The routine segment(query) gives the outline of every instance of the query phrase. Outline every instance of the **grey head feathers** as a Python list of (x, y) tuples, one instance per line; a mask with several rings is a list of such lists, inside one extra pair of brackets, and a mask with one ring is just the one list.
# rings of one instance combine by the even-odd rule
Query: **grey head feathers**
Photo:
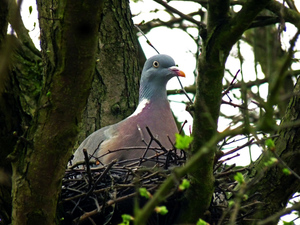
[(143, 68), (142, 73), (140, 84), (140, 91), (139, 102), (145, 99), (149, 100), (154, 98), (167, 99), (166, 90), (166, 84), (172, 77), (177, 76), (185, 76), (183, 72), (176, 68), (174, 60), (169, 55), (160, 54), (152, 57), (147, 60)]

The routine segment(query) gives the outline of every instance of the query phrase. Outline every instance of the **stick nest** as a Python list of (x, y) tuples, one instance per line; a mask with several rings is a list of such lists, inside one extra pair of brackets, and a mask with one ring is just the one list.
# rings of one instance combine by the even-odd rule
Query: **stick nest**
[[(88, 220), (90, 224), (105, 224), (115, 220), (120, 220), (122, 213), (127, 212), (127, 207), (131, 208), (131, 214), (133, 207), (133, 203), (132, 199), (136, 196), (138, 188), (146, 188), (150, 193), (154, 193), (160, 185), (170, 174), (174, 167), (182, 166), (186, 159), (184, 151), (174, 150), (167, 150), (163, 148), (157, 148), (155, 156), (139, 158), (141, 159), (119, 161), (121, 162), (114, 161), (107, 165), (100, 165), (100, 161), (93, 157), (87, 155), (84, 149), (85, 161), (72, 166), (66, 170), (62, 183), (62, 188), (60, 205), (62, 205), (64, 211), (62, 216), (68, 225), (72, 221), (73, 224), (80, 224)], [(167, 200), (170, 201), (174, 198), (178, 192), (175, 186)], [(95, 159), (92, 162), (91, 158)]]
[[(171, 173), (173, 168), (184, 165), (186, 158), (184, 151), (174, 150), (167, 150), (163, 148), (157, 148), (155, 156), (120, 162), (114, 161), (107, 165), (100, 165), (97, 159), (92, 162), (90, 157), (85, 151), (85, 161), (72, 166), (66, 170), (62, 183), (62, 189), (60, 201), (60, 205), (63, 209), (60, 217), (64, 220), (65, 224), (118, 224), (122, 222), (121, 215), (126, 214), (133, 215), (134, 199), (138, 199), (140, 208), (148, 200), (139, 196), (138, 192), (139, 188), (146, 188), (149, 193), (153, 194)], [(245, 172), (246, 168), (236, 169), (234, 165), (229, 167), (223, 164), (225, 160), (219, 160), (219, 156), (215, 164), (214, 175), (216, 179), (216, 186), (206, 220), (213, 224), (228, 222), (228, 218), (230, 214), (230, 208), (228, 208), (228, 201), (234, 198), (235, 193), (234, 189), (237, 183), (232, 176), (238, 172)], [(159, 219), (157, 215), (153, 216), (148, 220), (149, 224), (172, 224), (172, 220), (178, 215), (183, 194), (178, 188), (182, 180), (177, 180), (177, 186), (173, 187), (163, 204), (167, 206), (169, 213), (165, 215), (163, 220)], [(237, 219), (242, 221), (252, 209), (249, 209), (245, 212), (241, 211)], [(253, 204), (246, 202), (242, 205)], [(149, 167), (149, 163), (154, 166)]]

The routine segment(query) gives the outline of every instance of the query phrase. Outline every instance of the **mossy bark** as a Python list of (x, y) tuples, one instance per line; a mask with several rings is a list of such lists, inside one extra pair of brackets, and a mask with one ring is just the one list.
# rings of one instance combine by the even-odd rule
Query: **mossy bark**
[(98, 47), (96, 57), (96, 68), (91, 91), (88, 100), (87, 106), (84, 111), (77, 145), (76, 146), (91, 133), (100, 128), (117, 122), (130, 115), (136, 107), (138, 102), (138, 93), (140, 73), (139, 59), (137, 57), (137, 38), (135, 34), (135, 29), (132, 22), (130, 10), (126, 1), (105, 1), (103, 12), (103, 16), (99, 28), (99, 34)]
[[(251, 217), (254, 221), (264, 219), (274, 214), (284, 208), (292, 195), (300, 189), (300, 180), (293, 175), (287, 175), (282, 171), (285, 166), (279, 163), (271, 168), (267, 169), (265, 163), (269, 158), (275, 156), (270, 152), (268, 153), (264, 153), (253, 165), (247, 177), (249, 180), (258, 179), (254, 186), (251, 186), (249, 190), (249, 195), (256, 193), (260, 196), (259, 199), (262, 203), (260, 208), (259, 206)], [(286, 126), (286, 128), (282, 129), (278, 132), (278, 137), (274, 138), (276, 154), (297, 174), (300, 174), (299, 158), (300, 152), (300, 132), (299, 125), (292, 125), (299, 121), (300, 117), (300, 98), (297, 94), (300, 90), (300, 82), (299, 78), (294, 90), (295, 95), (291, 99), (286, 111), (286, 113), (281, 123), (282, 126)], [(268, 224), (277, 224), (279, 218), (274, 217), (274, 220)]]
[[(16, 2), (12, 1), (0, 1), (0, 15), (1, 19), (0, 26), (1, 33), (0, 34), (0, 128), (0, 204), (0, 218), (4, 224), (9, 224), (11, 217), (11, 168), (10, 161), (6, 158), (12, 151), (18, 139), (22, 137), (32, 118), (33, 112), (36, 107), (36, 101), (39, 94), (39, 89), (41, 82), (41, 58), (27, 46), (24, 43), (23, 34), (22, 38), (17, 38), (13, 35), (7, 34), (7, 26), (9, 21), (12, 24), (18, 24), (17, 18), (20, 18), (19, 11), (11, 10), (17, 8)], [(11, 21), (13, 17), (14, 22)]]
[[(7, 51), (1, 50), (7, 60), (1, 68), (1, 81), (0, 99), (1, 107), (0, 111), (2, 128), (1, 133), (1, 149), (5, 147), (6, 152), (2, 151), (1, 166), (10, 162), (5, 159), (10, 152), (9, 158), (12, 163), (13, 172), (12, 181), (12, 191), (13, 203), (12, 224), (53, 224), (58, 223), (56, 216), (56, 206), (61, 187), (61, 179), (64, 173), (67, 162), (72, 153), (73, 148), (79, 136), (79, 142), (96, 129), (108, 124), (117, 122), (132, 112), (138, 102), (138, 83), (140, 72), (137, 55), (137, 42), (127, 1), (44, 1), (37, 1), (38, 5), (42, 54), (34, 47), (23, 24), (16, 3), (11, 5), (10, 17), (18, 38), (10, 37), (8, 45), (6, 30), (9, 19), (1, 21), (1, 39), (1, 45), (5, 41)], [(8, 7), (4, 7), (5, 0), (1, 5), (1, 17), (8, 18)], [(1, 190), (1, 195), (9, 196), (10, 187)], [(9, 209), (5, 214), (5, 219), (9, 220)], [(1, 207), (5, 204), (1, 201)]]
[(60, 190), (61, 180), (74, 142), (78, 132), (77, 124), (80, 119), (89, 91), (94, 71), (99, 19), (99, 14), (101, 7), (100, 2), (72, 1), (38, 1), (39, 18), (41, 33), (42, 60), (44, 65), (43, 82), (37, 108), (31, 125), (25, 137), (27, 140), (19, 141), (14, 152), (10, 155), (13, 170), (12, 195), (13, 201), (12, 224), (56, 224), (56, 207)]
[[(255, 1), (250, 1), (245, 4), (240, 12), (233, 17), (230, 17), (229, 8), (229, 1), (223, 1), (210, 1), (208, 4), (208, 14), (207, 31), (205, 34), (201, 53), (198, 63), (198, 72), (196, 98), (194, 106), (194, 112), (193, 133), (194, 139), (190, 153), (190, 157), (193, 157), (201, 148), (212, 139), (217, 132), (217, 125), (221, 103), (222, 91), (222, 81), (224, 74), (226, 60), (232, 47), (244, 32), (250, 25), (256, 16), (266, 5), (269, 1), (268, 0), (262, 1), (259, 4)], [(216, 149), (212, 148), (200, 159), (198, 164), (189, 172), (189, 177), (191, 181), (191, 187), (187, 190), (186, 197), (186, 205), (189, 207), (184, 207), (178, 221), (195, 223), (200, 217), (205, 218), (205, 213), (209, 206), (214, 189), (213, 166)]]

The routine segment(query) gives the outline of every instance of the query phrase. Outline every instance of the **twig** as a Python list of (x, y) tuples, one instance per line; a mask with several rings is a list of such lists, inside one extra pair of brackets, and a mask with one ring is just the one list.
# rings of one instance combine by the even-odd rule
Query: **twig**
[(235, 85), (234, 82), (236, 80), (238, 73), (239, 75), (240, 70), (239, 68), (232, 80), (230, 84), (227, 88), (222, 94), (222, 96), (227, 95), (230, 90), (234, 88)]
[(139, 125), (137, 123), (137, 128), (140, 134), (142, 142), (145, 143), (146, 147), (148, 145), (145, 140), (143, 132)]
[(182, 125), (179, 131), (179, 134), (181, 134), (185, 125), (187, 124), (187, 120), (185, 120)]
[(247, 108), (241, 105), (236, 104), (231, 102), (228, 102), (222, 99), (222, 103), (221, 101), (222, 104), (227, 104), (232, 106), (236, 108), (236, 107), (242, 109), (247, 110)]
[(156, 54), (160, 54), (158, 51), (152, 44), (144, 33), (139, 27), (139, 26), (135, 24), (134, 26), (139, 30), (139, 33), (140, 31), (142, 35), (146, 38), (146, 42), (158, 53)]
[(272, 152), (274, 155), (282, 165), (288, 169), (290, 173), (294, 175), (298, 180), (300, 180), (300, 176), (289, 167), (281, 158), (275, 151), (272, 151)]
[(277, 224), (278, 219), (282, 216), (290, 213), (295, 210), (300, 210), (300, 204), (299, 202), (297, 203), (291, 207), (290, 208), (286, 208), (278, 212), (267, 218), (263, 220), (258, 222), (257, 225), (272, 224), (274, 222), (276, 222)]
[(116, 162), (117, 161), (116, 159), (112, 161), (101, 174), (97, 179), (92, 187), (87, 193), (86, 196), (89, 196), (95, 188), (98, 183), (107, 173), (110, 169)]
[(250, 146), (254, 140), (254, 138), (251, 138), (253, 139), (249, 139), (251, 140), (247, 142), (246, 143), (231, 150), (223, 154), (222, 157), (235, 153), (235, 152), (240, 150), (245, 147)]
[(238, 172), (243, 172), (248, 169), (244, 168), (241, 168), (241, 169), (227, 171), (227, 172), (218, 173), (218, 174), (214, 176), (217, 178), (218, 178), (230, 175), (235, 174)]
[(93, 186), (92, 185), (93, 180), (92, 177), (89, 164), (89, 159), (88, 155), (87, 150), (86, 148), (83, 148), (83, 152), (86, 166), (86, 170), (88, 175), (89, 181), (89, 187)]
[(161, 144), (159, 140), (154, 137), (150, 130), (148, 126), (146, 126), (146, 129), (149, 134), (151, 138), (151, 140), (152, 138), (154, 142), (155, 141), (158, 145), (164, 152), (168, 152), (165, 147)]
[(178, 76), (176, 76), (181, 87), (182, 92), (183, 92), (188, 99), (191, 104), (193, 104), (193, 102), (188, 95), (183, 86)]
[(176, 9), (170, 6), (168, 3), (161, 0), (153, 0), (156, 2), (162, 5), (168, 10), (178, 15), (182, 18), (191, 22), (198, 25), (200, 28), (205, 29), (206, 25), (203, 23), (194, 19), (195, 18), (190, 17)]

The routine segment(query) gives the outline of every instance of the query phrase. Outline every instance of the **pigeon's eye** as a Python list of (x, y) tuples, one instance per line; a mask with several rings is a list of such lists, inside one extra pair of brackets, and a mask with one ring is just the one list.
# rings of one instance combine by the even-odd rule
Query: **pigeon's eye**
[(159, 62), (158, 61), (154, 61), (153, 64), (153, 65), (155, 68), (159, 67)]

